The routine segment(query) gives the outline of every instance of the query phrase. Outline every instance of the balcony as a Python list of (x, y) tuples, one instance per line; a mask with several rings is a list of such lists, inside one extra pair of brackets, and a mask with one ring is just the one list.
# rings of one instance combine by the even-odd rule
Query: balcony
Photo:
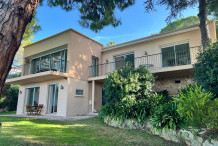
[(68, 76), (67, 72), (66, 74), (67, 68), (67, 62), (65, 62), (65, 64), (63, 68), (62, 69), (62, 65), (53, 67), (51, 66), (47, 66), (47, 67), (42, 65), (37, 69), (32, 70), (31, 68), (32, 68), (36, 67), (31, 65), (34, 65), (29, 63), (23, 65), (23, 66), (12, 67), (11, 71), (10, 71), (6, 81), (6, 83), (11, 84), (15, 84), (22, 85), (34, 83), (46, 81), (60, 79), (67, 78)]
[(176, 51), (166, 51), (162, 53), (149, 55), (133, 58), (132, 60), (124, 61), (124, 60), (112, 62), (90, 66), (89, 69), (89, 80), (96, 79), (103, 79), (105, 78), (107, 74), (111, 73), (116, 69), (124, 67), (127, 63), (133, 65), (134, 67), (138, 67), (141, 65), (145, 66), (150, 72), (155, 73), (165, 72), (172, 71), (188, 69), (191, 69), (193, 64), (197, 62), (196, 58), (198, 53), (200, 49), (200, 47), (192, 47), (189, 49), (183, 49)]

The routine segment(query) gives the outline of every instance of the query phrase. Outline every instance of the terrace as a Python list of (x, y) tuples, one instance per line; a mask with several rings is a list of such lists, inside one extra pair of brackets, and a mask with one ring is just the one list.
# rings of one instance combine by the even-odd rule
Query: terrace
[(172, 49), (169, 47), (166, 49), (161, 51), (163, 52), (161, 53), (149, 55), (145, 55), (140, 57), (134, 57), (134, 53), (123, 56), (116, 57), (114, 58), (114, 62), (110, 62), (102, 64), (98, 64), (90, 66), (89, 67), (89, 80), (101, 79), (105, 79), (106, 75), (112, 72), (116, 69), (124, 67), (127, 64), (131, 65), (135, 67), (139, 67), (141, 65), (147, 67), (149, 71), (153, 72), (151, 73), (156, 73), (172, 71), (188, 69), (191, 69), (193, 64), (197, 62), (196, 57), (199, 51), (200, 47), (196, 46), (197, 47), (191, 47), (187, 49), (181, 48), (177, 49)]

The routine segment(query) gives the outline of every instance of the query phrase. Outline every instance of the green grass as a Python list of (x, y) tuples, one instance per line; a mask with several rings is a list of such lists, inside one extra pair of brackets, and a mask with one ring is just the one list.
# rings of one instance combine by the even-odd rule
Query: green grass
[(180, 143), (176, 143), (167, 141), (160, 137), (149, 134), (142, 130), (127, 130), (115, 128), (106, 125), (97, 118), (92, 118), (84, 120), (76, 121), (65, 121), (67, 122), (59, 121), (53, 121), (38, 119), (21, 118), (13, 117), (0, 117), (0, 122), (1, 120), (3, 126), (0, 135), (0, 146), (6, 146), (17, 145), (15, 146), (24, 145), (85, 145), (111, 145), (136, 145), (157, 146), (168, 145), (166, 146), (175, 145), (183, 145)]
[(10, 111), (12, 112), (0, 112), (0, 115), (12, 115), (17, 113), (14, 111)]

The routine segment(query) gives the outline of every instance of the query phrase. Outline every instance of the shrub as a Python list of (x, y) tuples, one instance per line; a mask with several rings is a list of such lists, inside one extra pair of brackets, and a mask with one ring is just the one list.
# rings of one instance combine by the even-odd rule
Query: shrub
[(150, 100), (154, 95), (153, 90), (152, 92), (152, 87), (154, 84), (154, 78), (152, 74), (146, 69), (146, 67), (141, 66), (137, 68), (132, 67), (127, 65), (126, 67), (116, 70), (108, 76), (107, 77), (103, 87), (106, 104), (101, 110), (99, 115), (102, 118), (106, 117), (104, 116), (109, 116), (121, 122), (125, 120), (126, 119), (136, 119), (139, 123), (143, 123), (148, 116), (149, 118), (152, 106)]
[(19, 86), (17, 85), (11, 85), (5, 84), (3, 89), (2, 92), (2, 97), (0, 99), (0, 109), (8, 107), (8, 110), (11, 111), (15, 111), (17, 107), (17, 103), (19, 90)]
[(3, 109), (7, 107), (8, 105), (8, 99), (6, 98), (0, 98), (0, 109)]
[(154, 96), (149, 97), (149, 102), (151, 106), (151, 113), (155, 113), (154, 112), (159, 105), (169, 102), (173, 100), (173, 98), (166, 95), (166, 94), (159, 93), (157, 94), (152, 95)]
[(207, 92), (201, 87), (203, 86), (193, 85), (186, 85), (188, 86), (184, 89), (180, 90), (179, 93), (178, 98), (174, 98), (178, 106), (178, 110), (177, 110), (181, 117), (183, 117), (187, 126), (191, 126), (195, 128), (218, 128), (217, 126), (218, 122), (218, 113), (217, 106), (218, 108), (218, 103), (217, 99), (213, 100), (214, 96), (211, 92)]
[(19, 91), (19, 86), (17, 85), (11, 85), (8, 91), (8, 110), (11, 111), (15, 111), (17, 107), (17, 103)]
[(146, 67), (141, 66), (137, 68), (127, 65), (126, 67), (119, 69), (116, 70), (108, 76), (107, 77), (104, 83), (104, 89), (103, 87), (106, 102), (108, 103), (112, 103), (119, 102), (124, 98), (130, 95), (130, 96), (134, 96), (135, 100), (144, 99), (152, 95), (152, 88), (154, 84), (154, 78), (152, 74), (146, 69)]
[(130, 104), (127, 104), (123, 102), (120, 102), (116, 104), (108, 104), (102, 107), (102, 108), (99, 113), (99, 117), (102, 119), (104, 119), (104, 117), (108, 116), (122, 123), (123, 121), (124, 123), (125, 119), (136, 119), (139, 124), (143, 124), (148, 117), (149, 117), (150, 113), (150, 107), (149, 103), (145, 100), (143, 101), (137, 101)]
[(176, 130), (181, 128), (183, 125), (183, 119), (182, 119), (177, 111), (177, 104), (173, 102), (168, 102), (161, 104), (156, 108), (154, 113), (151, 117), (150, 119), (153, 126), (158, 129), (163, 129), (163, 128)]
[(199, 53), (198, 57), (197, 58), (198, 62), (194, 65), (194, 80), (195, 80), (197, 84), (202, 85), (203, 88), (207, 91), (209, 91), (217, 95), (215, 96), (218, 97), (218, 42), (217, 42), (212, 45), (211, 45), (203, 51)]

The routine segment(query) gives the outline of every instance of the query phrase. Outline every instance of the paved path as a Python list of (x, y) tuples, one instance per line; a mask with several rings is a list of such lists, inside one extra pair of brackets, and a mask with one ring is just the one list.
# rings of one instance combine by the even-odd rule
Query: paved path
[(99, 115), (97, 114), (92, 115), (94, 114), (90, 115), (78, 116), (64, 117), (49, 115), (34, 116), (20, 115), (0, 115), (0, 117), (19, 117), (28, 118), (43, 119), (51, 120), (66, 121), (74, 121), (79, 120), (86, 119), (94, 117), (96, 117)]

